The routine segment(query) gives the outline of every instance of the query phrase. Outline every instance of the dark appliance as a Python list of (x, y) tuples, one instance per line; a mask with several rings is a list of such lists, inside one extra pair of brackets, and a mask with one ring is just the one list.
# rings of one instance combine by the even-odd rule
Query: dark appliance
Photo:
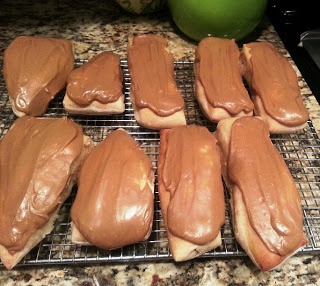
[(268, 18), (275, 28), (289, 53), (296, 64), (318, 102), (320, 103), (320, 16), (316, 1), (312, 0), (305, 0), (301, 1), (293, 0), (269, 0), (266, 13)]

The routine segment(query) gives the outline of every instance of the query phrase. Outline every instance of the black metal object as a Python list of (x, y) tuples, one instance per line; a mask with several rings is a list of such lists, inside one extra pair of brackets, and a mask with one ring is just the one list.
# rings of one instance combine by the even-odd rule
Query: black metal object
[(301, 34), (305, 32), (320, 28), (320, 19), (316, 5), (318, 1), (306, 0), (302, 1), (292, 0), (269, 0), (269, 1), (266, 13), (270, 21), (273, 25), (298, 68), (312, 91), (318, 102), (320, 102), (320, 70), (314, 59), (314, 55), (310, 54), (308, 50), (301, 45)]

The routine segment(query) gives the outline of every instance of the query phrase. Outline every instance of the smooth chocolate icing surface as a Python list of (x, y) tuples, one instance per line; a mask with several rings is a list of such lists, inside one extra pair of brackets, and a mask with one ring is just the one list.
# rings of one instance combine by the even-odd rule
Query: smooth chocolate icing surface
[(168, 132), (167, 139), (167, 149), (163, 171), (163, 181), (171, 197), (167, 213), (169, 230), (174, 235), (196, 244), (203, 245), (215, 239), (224, 223), (225, 217), (225, 207), (220, 165), (220, 158), (216, 148), (217, 140), (205, 127), (193, 125), (186, 125), (188, 126), (175, 127)]
[(132, 44), (128, 50), (128, 61), (130, 73), (132, 80), (131, 87), (131, 91), (134, 95), (134, 99), (135, 105), (139, 108), (149, 108), (155, 113), (160, 116), (168, 116), (184, 108), (184, 101), (182, 96), (177, 87), (174, 72), (174, 58), (167, 50), (167, 40), (161, 36), (148, 34), (150, 35), (141, 35), (133, 37)]
[(211, 37), (207, 37), (200, 41), (195, 52), (195, 59), (197, 78), (201, 83), (205, 91), (205, 95), (209, 103), (216, 108), (222, 108), (234, 116), (242, 111), (248, 113), (253, 111), (253, 104), (247, 90), (244, 85), (242, 78), (240, 63), (240, 51), (236, 42), (232, 39), (227, 39)]
[(19, 36), (13, 40), (4, 52), (4, 64), (3, 69), (4, 77), (9, 94), (16, 110), (32, 116), (38, 116), (44, 113), (50, 101), (55, 97), (57, 93), (65, 87), (67, 82), (67, 77), (74, 67), (74, 60), (73, 43), (67, 40), (51, 38), (27, 36)]
[(269, 132), (266, 123), (260, 119), (255, 117), (244, 117), (238, 119), (233, 123), (231, 131), (230, 151), (228, 159), (228, 167), (229, 177), (233, 183), (237, 185), (243, 194), (243, 199), (246, 207), (249, 220), (253, 228), (270, 251), (283, 256), (290, 253), (299, 247), (303, 237), (301, 201), (295, 183), (289, 170), (285, 162), (280, 154), (269, 138)]
[(250, 56), (247, 62), (248, 66), (245, 76), (249, 84), (252, 97), (258, 96), (261, 100), (266, 113), (274, 119), (287, 126), (294, 126), (304, 124), (309, 118), (309, 113), (303, 102), (297, 76), (292, 66), (284, 56), (269, 42), (254, 42), (245, 44), (246, 49), (249, 49)]
[(70, 99), (79, 105), (88, 105), (94, 101), (98, 101), (102, 103), (116, 102), (122, 94), (122, 77), (123, 79), (122, 71), (120, 67), (120, 57), (113, 52), (105, 51), (94, 57), (80, 67), (71, 72), (68, 78), (67, 93)]
[(0, 142), (0, 230), (0, 244), (4, 246), (12, 253), (21, 250), (34, 232), (43, 226), (49, 220), (49, 216), (56, 210), (61, 201), (64, 190), (70, 177), (72, 164), (79, 158), (83, 144), (83, 136), (82, 127), (67, 118), (39, 118), (24, 116), (16, 120), (8, 132)]
[(78, 191), (77, 195), (71, 210), (71, 217), (73, 222), (86, 240), (92, 244), (105, 249), (111, 249), (134, 243), (144, 239), (149, 230), (153, 217), (153, 185), (153, 177), (152, 164), (149, 158), (140, 147), (139, 143), (123, 130), (119, 129), (110, 133), (90, 154), (86, 160), (80, 172)]

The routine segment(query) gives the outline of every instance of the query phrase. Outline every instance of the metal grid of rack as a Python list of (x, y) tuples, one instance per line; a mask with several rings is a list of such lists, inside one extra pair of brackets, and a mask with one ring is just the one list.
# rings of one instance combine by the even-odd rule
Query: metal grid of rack
[[(162, 219), (157, 188), (157, 175), (156, 175), (153, 225), (152, 232), (148, 240), (114, 250), (103, 250), (93, 246), (82, 246), (71, 243), (70, 220), (69, 212), (76, 193), (76, 186), (62, 207), (52, 232), (45, 237), (18, 265), (88, 263), (153, 261), (172, 260)], [(320, 252), (320, 141), (311, 121), (309, 121), (307, 127), (299, 133), (276, 135), (271, 135), (271, 139), (282, 155), (294, 178), (301, 196), (303, 212), (304, 229), (308, 239), (308, 245), (299, 252), (308, 253)], [(156, 174), (156, 166), (159, 142), (159, 132), (140, 127), (134, 118), (132, 106), (129, 97), (130, 79), (127, 62), (122, 59), (121, 64), (124, 76), (125, 112), (119, 115), (107, 116), (81, 116), (67, 114), (62, 105), (64, 91), (60, 92), (50, 104), (44, 116), (49, 117), (56, 117), (67, 116), (79, 124), (83, 126), (85, 134), (89, 136), (97, 143), (104, 139), (113, 129), (123, 128), (139, 142), (151, 160)], [(185, 99), (185, 113), (188, 124), (195, 124), (205, 126), (211, 131), (216, 130), (216, 124), (208, 121), (202, 113), (194, 97), (194, 83), (193, 62), (175, 62), (175, 73), (178, 86)], [(201, 257), (233, 257), (246, 255), (236, 241), (233, 234), (228, 192), (225, 188), (226, 212), (226, 218), (225, 223), (221, 230), (222, 236), (222, 245), (217, 248), (202, 255)], [(0, 78), (0, 139), (4, 136), (16, 118), (12, 111), (4, 80)], [(85, 61), (77, 61), (75, 65), (79, 66)]]

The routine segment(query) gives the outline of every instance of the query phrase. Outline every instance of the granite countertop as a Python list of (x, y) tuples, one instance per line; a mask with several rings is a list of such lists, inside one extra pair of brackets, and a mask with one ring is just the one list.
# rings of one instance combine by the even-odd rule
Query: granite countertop
[[(248, 257), (230, 258), (201, 258), (182, 263), (164, 262), (123, 263), (119, 264), (110, 263), (100, 264), (40, 266), (19, 266), (10, 271), (0, 268), (0, 285), (80, 285), (84, 286), (95, 285), (320, 285), (318, 281), (320, 276), (319, 255), (297, 254), (278, 269), (267, 272), (261, 272), (253, 264)], [(0, 14), (0, 61), (2, 61), (4, 50), (13, 39), (20, 35), (32, 35), (56, 37), (72, 40), (75, 44), (76, 59), (88, 59), (104, 50), (112, 50), (125, 60), (128, 38), (133, 35), (143, 33), (154, 33), (166, 36), (169, 41), (169, 47), (176, 60), (192, 61), (194, 57), (194, 51), (197, 43), (190, 40), (183, 35), (175, 28), (167, 10), (143, 16), (128, 15), (115, 3), (111, 1), (22, 1), (14, 1), (2, 0)], [(264, 40), (272, 42), (292, 63), (299, 77), (299, 82), (305, 103), (310, 113), (310, 118), (318, 133), (320, 129), (320, 108), (318, 103), (287, 52), (273, 27), (265, 18), (247, 40)]]

